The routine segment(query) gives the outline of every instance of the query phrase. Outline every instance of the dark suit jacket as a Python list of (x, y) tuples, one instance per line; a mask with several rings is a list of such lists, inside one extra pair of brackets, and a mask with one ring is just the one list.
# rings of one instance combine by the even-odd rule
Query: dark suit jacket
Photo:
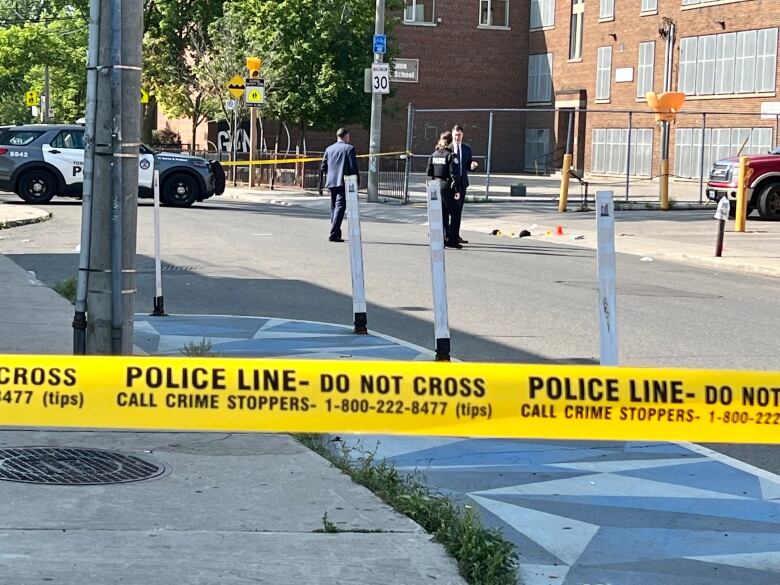
[(321, 173), (326, 174), (326, 180), (325, 187), (328, 188), (340, 187), (344, 185), (344, 175), (357, 175), (359, 185), (359, 173), (355, 148), (348, 143), (339, 141), (331, 145), (326, 149), (321, 165)]
[[(461, 145), (461, 157), (459, 163), (460, 168), (462, 173), (461, 178), (462, 187), (465, 188), (470, 185), (468, 175), (471, 165), (472, 159), (472, 150), (469, 144), (463, 143)], [(453, 141), (452, 148), (454, 152), (456, 146)]]

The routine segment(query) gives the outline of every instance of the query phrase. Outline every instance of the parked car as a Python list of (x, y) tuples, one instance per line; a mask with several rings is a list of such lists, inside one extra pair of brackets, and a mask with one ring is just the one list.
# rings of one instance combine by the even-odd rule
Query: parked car
[[(12, 126), (0, 131), (0, 189), (14, 192), (26, 202), (40, 204), (47, 203), (56, 195), (60, 196), (81, 197), (83, 188), (84, 146), (84, 127), (77, 125), (57, 125), (28, 125)], [(224, 193), (225, 183), (224, 170), (219, 162), (188, 155), (158, 152), (142, 144), (139, 154), (139, 197), (146, 198), (153, 197), (153, 179), (155, 169), (160, 171), (160, 191), (162, 203), (173, 207), (187, 207), (196, 202)]]
[[(747, 180), (746, 191), (748, 216), (752, 211), (757, 210), (761, 218), (780, 220), (780, 146), (765, 155), (752, 155), (748, 157), (748, 165), (752, 172)], [(733, 212), (736, 208), (737, 185), (739, 170), (739, 157), (734, 157), (716, 161), (711, 169), (706, 191), (707, 198), (717, 202), (723, 197), (730, 197)]]

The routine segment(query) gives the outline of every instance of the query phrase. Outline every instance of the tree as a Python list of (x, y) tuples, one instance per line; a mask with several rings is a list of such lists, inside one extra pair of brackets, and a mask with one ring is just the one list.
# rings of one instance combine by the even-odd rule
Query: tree
[(51, 102), (55, 121), (72, 122), (84, 116), (85, 98), (87, 22), (78, 7), (54, 2), (0, 0), (0, 107), (0, 121), (7, 123), (32, 122), (31, 110), (24, 103), (25, 92), (29, 90), (43, 91), (44, 64), (49, 65)]
[(144, 48), (144, 79), (165, 114), (174, 118), (189, 117), (193, 123), (191, 145), (195, 145), (197, 129), (202, 122), (214, 116), (219, 110), (219, 101), (201, 86), (195, 74), (205, 52), (211, 44), (209, 25), (222, 15), (223, 0), (181, 0), (176, 2), (151, 0), (146, 0)]
[[(372, 0), (246, 0), (237, 4), (246, 25), (246, 36), (257, 40), (257, 47), (264, 60), (263, 73), (266, 83), (267, 104), (264, 112), (283, 121), (295, 122), (304, 133), (305, 128), (328, 129), (347, 123), (367, 124), (370, 112), (370, 101), (363, 92), (363, 73), (372, 61), (371, 46), (374, 29), (375, 5)], [(390, 0), (387, 7), (388, 14), (400, 6), (398, 1)]]

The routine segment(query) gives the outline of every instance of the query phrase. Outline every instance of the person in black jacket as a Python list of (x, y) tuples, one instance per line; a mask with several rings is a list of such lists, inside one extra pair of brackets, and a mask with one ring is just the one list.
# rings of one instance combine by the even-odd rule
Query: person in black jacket
[(458, 241), (459, 236), (461, 209), (460, 201), (462, 190), (462, 185), (460, 177), (459, 160), (451, 149), (452, 133), (448, 131), (442, 133), (434, 151), (428, 161), (427, 173), (428, 177), (439, 181), (441, 186), (443, 213), (444, 247), (459, 249), (463, 247)]

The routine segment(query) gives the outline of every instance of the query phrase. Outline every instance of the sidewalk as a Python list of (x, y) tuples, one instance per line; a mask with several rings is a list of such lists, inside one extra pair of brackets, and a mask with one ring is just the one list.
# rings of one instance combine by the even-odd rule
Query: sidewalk
[[(276, 585), (418, 585), (426, 583), (465, 585), (454, 560), (415, 523), (395, 511), (289, 436), (260, 434), (55, 431), (17, 430), (0, 430), (0, 449), (35, 447), (61, 448), (44, 454), (18, 451), (14, 460), (6, 450), (0, 458), (0, 479), (24, 465), (26, 473), (39, 473), (38, 483), (0, 482), (0, 499), (7, 503), (0, 526), (0, 572), (3, 582), (24, 585), (49, 581), (62, 585), (121, 583), (155, 585), (218, 583), (225, 585), (264, 583)], [(190, 340), (212, 339), (215, 351), (228, 355), (264, 354), (342, 358), (380, 358), (383, 352), (397, 359), (417, 359), (421, 354), (412, 347), (377, 336), (357, 336), (345, 327), (270, 319), (203, 317), (140, 318), (135, 342), (147, 352), (174, 355)], [(0, 254), (0, 353), (70, 353), (72, 305)], [(325, 513), (339, 533), (323, 533)], [(147, 476), (132, 474), (139, 469), (151, 469)], [(14, 461), (13, 471), (3, 461)]]
[[(755, 217), (748, 220), (746, 233), (734, 233), (734, 221), (727, 222), (723, 258), (714, 257), (717, 223), (714, 217), (714, 204), (667, 211), (637, 209), (618, 211), (616, 215), (616, 248), (618, 252), (653, 259), (660, 259), (723, 270), (775, 277), (780, 276), (780, 221), (763, 221)], [(529, 197), (479, 203), (470, 201), (466, 203), (462, 225), (462, 230), (486, 234), (498, 229), (506, 234), (528, 229), (534, 239), (591, 249), (596, 249), (595, 211), (578, 212), (579, 199), (571, 199), (568, 213), (557, 212), (557, 200), (541, 197)], [(302, 191), (229, 188), (223, 197), (236, 200), (300, 206), (329, 213), (330, 199)], [(427, 216), (424, 200), (415, 195), (409, 205), (370, 203), (361, 204), (361, 217), (368, 219), (426, 224)], [(564, 236), (553, 235), (558, 224), (563, 228)], [(589, 205), (592, 210), (595, 206), (591, 199)]]
[(19, 204), (0, 204), (0, 230), (7, 228), (16, 227), (23, 225), (45, 221), (52, 218), (52, 214), (41, 209), (24, 205), (20, 201)]

